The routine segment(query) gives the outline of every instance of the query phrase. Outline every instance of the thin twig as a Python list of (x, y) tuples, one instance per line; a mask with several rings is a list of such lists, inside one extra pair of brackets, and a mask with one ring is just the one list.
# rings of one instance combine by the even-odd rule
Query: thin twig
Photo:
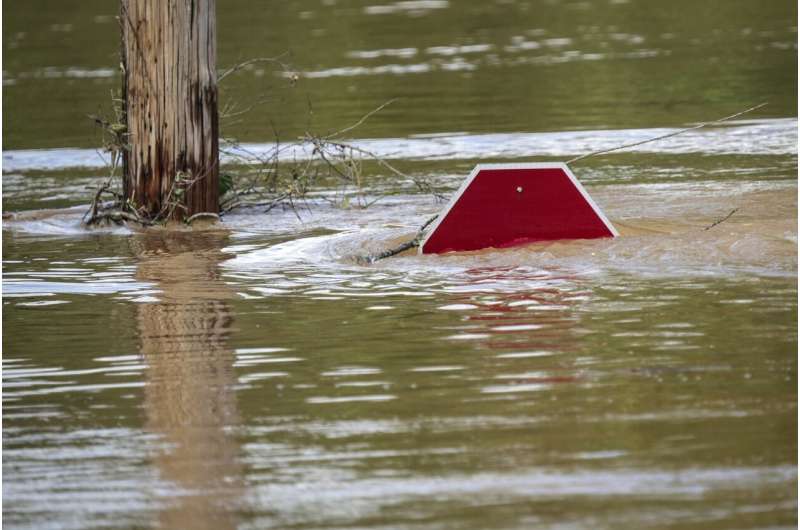
[[(246, 114), (256, 107), (270, 101), (271, 97), (269, 96), (263, 96), (263, 97), (254, 101), (249, 105), (242, 110), (234, 111), (233, 105), (227, 106), (219, 114), (219, 118), (225, 120)], [(233, 124), (229, 122), (226, 122), (229, 127)]]
[(279, 64), (284, 71), (288, 71), (290, 70), (287, 64), (279, 60), (282, 56), (283, 57), (289, 53), (285, 52), (277, 57), (269, 58), (264, 57), (258, 58), (254, 58), (237, 64), (226, 70), (218, 76), (217, 83), (219, 83), (229, 75), (234, 73), (250, 65), (260, 63), (269, 62)]
[[(428, 182), (408, 175), (397, 169), (378, 155), (366, 149), (351, 145), (337, 142), (328, 141), (327, 144), (344, 149), (344, 147), (360, 154), (366, 155), (374, 160), (380, 165), (384, 167), (396, 175), (412, 181), (420, 191), (431, 194), (438, 200), (443, 200), (447, 197), (437, 191)], [(306, 139), (313, 142), (314, 138), (307, 134)]]
[(363, 116), (355, 123), (345, 128), (324, 137), (326, 140), (335, 138), (340, 136), (358, 127), (364, 123), (370, 117), (396, 101), (397, 101), (397, 97), (386, 102), (369, 112)]
[(738, 117), (750, 112), (761, 108), (768, 104), (764, 102), (729, 116), (712, 121), (702, 123), (692, 127), (680, 130), (667, 134), (628, 144), (621, 145), (616, 147), (593, 152), (579, 156), (567, 161), (566, 164), (571, 164), (580, 160), (590, 157), (637, 146), (648, 143), (668, 138), (708, 126), (724, 122)]
[(86, 219), (88, 215), (90, 221), (86, 224), (91, 224), (92, 220), (96, 217), (98, 209), (98, 204), (100, 200), (102, 194), (108, 189), (109, 184), (110, 183), (106, 182), (97, 189), (92, 202), (90, 208), (84, 215), (82, 219), (83, 222), (87, 222)]
[(704, 228), (704, 231), (707, 231), (716, 226), (727, 220), (739, 210), (739, 208), (735, 208), (724, 217), (717, 220), (710, 225)]
[(271, 201), (265, 204), (267, 206), (263, 213), (267, 213), (287, 199), (289, 196), (288, 192), (281, 195), (275, 198)]

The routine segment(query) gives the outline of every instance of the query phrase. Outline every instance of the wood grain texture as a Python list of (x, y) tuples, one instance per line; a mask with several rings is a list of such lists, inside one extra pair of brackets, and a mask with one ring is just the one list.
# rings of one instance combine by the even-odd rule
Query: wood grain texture
[(129, 136), (129, 147), (123, 157), (124, 181), (124, 196), (145, 209), (150, 216), (162, 215), (171, 200), (176, 200), (186, 208), (175, 208), (171, 218), (182, 219), (199, 212), (219, 212), (218, 100), (216, 63), (216, 27), (215, 0), (121, 0), (120, 20), (122, 33), (123, 90)]

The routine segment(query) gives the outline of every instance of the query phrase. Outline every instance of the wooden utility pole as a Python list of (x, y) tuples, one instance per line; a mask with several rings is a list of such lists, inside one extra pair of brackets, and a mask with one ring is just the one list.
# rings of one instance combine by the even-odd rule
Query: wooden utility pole
[(122, 38), (123, 95), (129, 144), (123, 155), (123, 193), (136, 209), (154, 219), (182, 219), (201, 212), (217, 213), (219, 208), (218, 100), (216, 64), (216, 23), (215, 0), (121, 0), (120, 18)]

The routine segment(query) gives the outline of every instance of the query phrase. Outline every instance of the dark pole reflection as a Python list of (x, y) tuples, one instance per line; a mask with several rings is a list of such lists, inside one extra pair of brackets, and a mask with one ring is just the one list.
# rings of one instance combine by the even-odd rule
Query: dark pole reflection
[(162, 293), (157, 295), (159, 303), (141, 303), (136, 312), (142, 354), (147, 367), (145, 404), (147, 427), (161, 437), (167, 446), (153, 460), (162, 478), (174, 484), (179, 490), (160, 514), (160, 526), (167, 528), (223, 529), (236, 527), (234, 507), (240, 492), (241, 472), (238, 446), (229, 428), (238, 424), (238, 415), (233, 386), (235, 382), (233, 367), (235, 356), (227, 343), (233, 319), (229, 303), (234, 294), (219, 278), (219, 262), (228, 257), (222, 251), (227, 235), (218, 232), (155, 232), (135, 236), (131, 242), (138, 257), (137, 279), (154, 283)]

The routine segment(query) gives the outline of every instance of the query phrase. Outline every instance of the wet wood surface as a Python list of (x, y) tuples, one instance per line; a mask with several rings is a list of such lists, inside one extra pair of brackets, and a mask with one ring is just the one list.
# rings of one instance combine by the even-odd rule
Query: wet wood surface
[(171, 210), (170, 202), (181, 204), (169, 215), (174, 219), (181, 219), (200, 212), (218, 212), (218, 94), (217, 89), (215, 0), (122, 0), (120, 19), (122, 34), (123, 91), (129, 137), (129, 147), (124, 156), (124, 196), (153, 217)]

